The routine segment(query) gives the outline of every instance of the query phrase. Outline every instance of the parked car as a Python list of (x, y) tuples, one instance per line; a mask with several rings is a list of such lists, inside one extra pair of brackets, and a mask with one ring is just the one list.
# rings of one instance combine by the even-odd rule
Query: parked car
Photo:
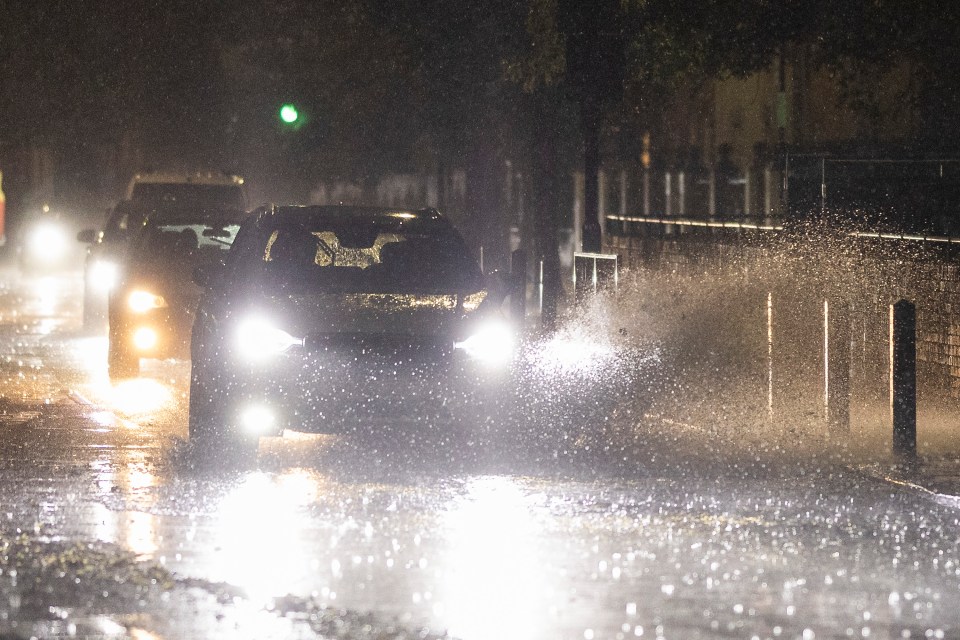
[(111, 379), (136, 376), (139, 372), (141, 358), (187, 357), (189, 351), (189, 337), (195, 310), (202, 290), (191, 281), (192, 270), (199, 266), (218, 262), (231, 244), (245, 212), (229, 209), (200, 210), (189, 209), (163, 209), (152, 213), (132, 240), (117, 281), (109, 296), (108, 367)]
[(142, 227), (151, 209), (133, 204), (125, 199), (108, 211), (106, 223), (101, 231), (97, 232), (93, 229), (85, 229), (77, 234), (77, 240), (89, 244), (84, 263), (83, 323), (87, 329), (97, 329), (105, 325), (107, 317), (107, 303), (110, 292), (117, 283), (122, 265), (131, 236)]
[(244, 211), (248, 208), (243, 179), (238, 176), (215, 172), (183, 172), (159, 171), (135, 174), (127, 186), (126, 197), (108, 212), (106, 223), (101, 231), (86, 228), (77, 235), (79, 241), (89, 244), (84, 265), (84, 287), (83, 310), (84, 326), (90, 329), (100, 328), (106, 323), (108, 298), (111, 290), (116, 285), (130, 239), (139, 230), (153, 211), (195, 209), (227, 209)]
[(433, 209), (409, 210), (337, 206), (287, 206), (261, 208), (243, 225), (223, 264), (197, 270), (195, 280), (205, 288), (192, 329), (189, 438), (204, 447), (255, 450), (259, 436), (280, 434), (284, 429), (335, 434), (386, 420), (433, 415), (490, 395), (509, 368), (516, 342), (513, 329), (500, 310), (506, 291), (497, 279), (484, 276), (465, 243), (446, 218)]

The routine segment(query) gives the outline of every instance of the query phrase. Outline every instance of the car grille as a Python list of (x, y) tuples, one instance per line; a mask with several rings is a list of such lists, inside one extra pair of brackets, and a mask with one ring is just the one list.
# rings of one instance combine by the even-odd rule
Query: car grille
[(434, 336), (415, 336), (404, 334), (377, 334), (340, 332), (307, 335), (304, 341), (304, 349), (311, 354), (321, 356), (331, 356), (342, 362), (348, 363), (395, 367), (409, 365), (443, 364), (450, 361), (453, 351), (453, 343), (451, 339), (438, 338)]

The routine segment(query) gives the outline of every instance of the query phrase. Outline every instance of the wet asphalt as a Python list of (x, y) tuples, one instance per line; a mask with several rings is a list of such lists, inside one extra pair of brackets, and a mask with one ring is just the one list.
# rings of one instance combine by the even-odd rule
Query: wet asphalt
[[(571, 638), (960, 638), (960, 512), (921, 493), (857, 471), (882, 458), (860, 459), (800, 422), (753, 425), (763, 386), (736, 410), (725, 378), (678, 382), (684, 368), (650, 322), (642, 299), (632, 313), (596, 312), (594, 331), (583, 332), (584, 321), (571, 322), (565, 334), (628, 350), (631, 356), (593, 365), (550, 359), (551, 343), (541, 342), (531, 353), (532, 372), (521, 379), (523, 419), (511, 424), (480, 424), (458, 431), (407, 415), (341, 436), (286, 435), (262, 441), (256, 461), (237, 461), (191, 450), (186, 436), (189, 361), (146, 361), (140, 378), (112, 384), (106, 376), (104, 335), (82, 329), (79, 273), (25, 274), (7, 268), (0, 280), (0, 637), (205, 638)], [(703, 408), (708, 397), (721, 397), (713, 411)], [(611, 370), (630, 370), (611, 384)]]

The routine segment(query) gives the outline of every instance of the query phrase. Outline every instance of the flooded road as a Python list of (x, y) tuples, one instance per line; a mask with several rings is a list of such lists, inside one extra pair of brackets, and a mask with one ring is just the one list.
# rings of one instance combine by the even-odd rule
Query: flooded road
[[(256, 464), (243, 465), (196, 454), (186, 443), (189, 362), (145, 362), (140, 378), (112, 385), (106, 375), (106, 338), (81, 330), (79, 274), (31, 278), (8, 270), (0, 274), (0, 570), (0, 633), (1, 637), (206, 638), (413, 638), (446, 636), (466, 639), (735, 638), (960, 638), (960, 512), (906, 487), (883, 483), (856, 471), (861, 460), (818, 438), (801, 438), (788, 426), (750, 439), (726, 430), (734, 406), (711, 423), (704, 399), (728, 392), (722, 380), (701, 386), (697, 410), (667, 416), (685, 393), (652, 347), (630, 393), (596, 400), (603, 410), (585, 418), (561, 397), (531, 397), (527, 422), (452, 432), (437, 425), (403, 421), (343, 437), (294, 435), (263, 440)], [(756, 385), (762, 408), (767, 387)], [(756, 374), (766, 381), (762, 356)]]

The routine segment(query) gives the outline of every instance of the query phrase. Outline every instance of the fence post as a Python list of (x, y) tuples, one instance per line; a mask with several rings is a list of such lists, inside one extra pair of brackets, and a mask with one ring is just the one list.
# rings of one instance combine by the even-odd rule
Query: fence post
[(743, 214), (744, 216), (748, 217), (752, 215), (752, 196), (751, 183), (752, 177), (750, 169), (746, 168), (744, 173)]
[(773, 292), (769, 291), (766, 297), (766, 314), (767, 378), (767, 411), (768, 419), (772, 422), (774, 415), (774, 329), (773, 302)]
[(557, 282), (547, 281), (553, 279), (559, 274), (555, 274), (545, 268), (545, 261), (542, 255), (538, 263), (538, 286), (540, 302), (540, 318), (542, 328), (548, 331), (552, 331), (555, 329), (558, 312), (558, 292), (561, 285)]
[(642, 193), (643, 213), (644, 217), (649, 217), (651, 213), (650, 190), (650, 174), (649, 169), (644, 168), (642, 179)]
[(825, 416), (831, 431), (842, 433), (849, 431), (851, 344), (850, 319), (850, 306), (848, 302), (824, 300), (824, 386)]
[(575, 300), (578, 304), (583, 302), (587, 297), (600, 291), (616, 292), (618, 287), (619, 269), (619, 256), (615, 254), (584, 253), (578, 252), (574, 254), (574, 284)]
[(916, 309), (914, 304), (906, 300), (901, 300), (890, 306), (890, 347), (891, 351), (890, 394), (893, 428), (893, 451), (896, 456), (914, 456), (916, 452)]
[(525, 250), (521, 248), (514, 251), (511, 256), (511, 315), (514, 321), (522, 323), (526, 314), (527, 267), (527, 254)]
[(678, 174), (677, 186), (678, 188), (678, 209), (677, 214), (681, 217), (686, 216), (686, 176), (685, 172), (681, 170)]
[(716, 190), (716, 175), (715, 170), (711, 169), (708, 176), (708, 214), (711, 219), (715, 218), (717, 215)]
[(672, 175), (670, 171), (666, 171), (664, 174), (664, 207), (663, 211), (664, 217), (671, 217), (673, 213), (672, 202)]
[(625, 237), (628, 232), (628, 224), (625, 219), (629, 213), (629, 205), (628, 200), (629, 196), (628, 181), (628, 175), (626, 169), (621, 169), (619, 179), (619, 214), (621, 217), (621, 232)]

